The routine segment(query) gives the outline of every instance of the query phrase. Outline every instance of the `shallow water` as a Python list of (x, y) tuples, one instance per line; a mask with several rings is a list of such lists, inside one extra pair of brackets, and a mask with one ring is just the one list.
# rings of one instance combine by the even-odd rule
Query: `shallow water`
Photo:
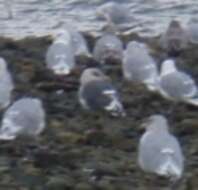
[[(36, 35), (40, 36), (52, 33), (66, 24), (64, 23), (71, 22), (78, 27), (79, 30), (83, 31), (100, 32), (102, 27), (105, 23), (97, 18), (95, 14), (97, 8), (105, 2), (110, 2), (103, 0), (33, 0), (0, 0), (0, 36), (10, 36), (15, 38), (19, 38), (30, 35)], [(140, 35), (154, 36), (160, 33), (166, 26), (169, 21), (173, 18), (177, 18), (185, 24), (193, 14), (193, 16), (198, 15), (198, 1), (194, 0), (130, 0), (125, 0), (120, 3), (127, 4), (130, 8), (130, 13), (134, 18), (129, 25), (128, 31), (138, 32)], [(12, 12), (13, 17), (9, 18), (9, 12)]]

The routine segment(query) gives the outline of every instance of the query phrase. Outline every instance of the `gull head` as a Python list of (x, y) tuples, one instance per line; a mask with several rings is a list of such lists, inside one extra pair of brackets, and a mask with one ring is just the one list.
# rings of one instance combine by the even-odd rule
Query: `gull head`
[(141, 42), (136, 41), (134, 40), (135, 41), (130, 41), (127, 45), (127, 49), (132, 49), (136, 48), (141, 49), (148, 49), (147, 45)]
[(164, 116), (159, 114), (156, 114), (151, 116), (147, 118), (146, 118), (142, 125), (146, 130), (147, 131), (152, 131), (150, 132), (157, 131), (168, 131), (168, 124), (167, 120)]
[(179, 21), (177, 20), (172, 20), (169, 25), (169, 28), (181, 28), (181, 25)]
[(107, 78), (101, 70), (97, 68), (87, 68), (89, 69), (85, 69), (82, 74), (80, 80), (80, 82), (82, 85), (94, 80), (106, 80)]

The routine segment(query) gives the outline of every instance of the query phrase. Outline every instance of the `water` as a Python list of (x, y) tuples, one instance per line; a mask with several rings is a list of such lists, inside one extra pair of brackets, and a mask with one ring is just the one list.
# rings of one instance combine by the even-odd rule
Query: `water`
[[(58, 29), (62, 27), (65, 23), (70, 22), (77, 26), (80, 31), (88, 31), (96, 34), (100, 33), (101, 29), (104, 25), (104, 21), (98, 19), (95, 14), (98, 7), (108, 1), (102, 0), (0, 0), (0, 36), (10, 36), (16, 38), (20, 38), (31, 35), (40, 36), (53, 33)], [(185, 24), (192, 15), (197, 17), (198, 13), (198, 0), (125, 0), (119, 2), (128, 5), (130, 8), (130, 13), (134, 19), (132, 19), (126, 32), (132, 31), (137, 32), (141, 35), (154, 36), (162, 32), (172, 18), (176, 18), (180, 20)], [(13, 18), (10, 17), (12, 12)]]

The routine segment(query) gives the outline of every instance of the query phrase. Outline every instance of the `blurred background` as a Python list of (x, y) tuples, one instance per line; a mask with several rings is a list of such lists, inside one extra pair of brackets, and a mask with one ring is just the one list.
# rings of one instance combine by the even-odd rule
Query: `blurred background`
[(129, 13), (132, 17), (125, 30), (125, 32), (133, 31), (145, 36), (155, 36), (162, 32), (169, 22), (174, 18), (181, 20), (185, 24), (193, 14), (194, 18), (198, 13), (198, 0), (125, 0), (121, 1), (117, 0), (112, 1), (98, 0), (0, 0), (0, 36), (10, 36), (16, 38), (21, 38), (30, 35), (42, 36), (51, 33), (60, 28), (67, 23), (71, 22), (81, 31), (89, 31), (99, 33), (104, 24), (104, 20), (98, 18), (96, 13), (98, 8), (106, 2), (119, 2), (125, 5), (129, 8)]

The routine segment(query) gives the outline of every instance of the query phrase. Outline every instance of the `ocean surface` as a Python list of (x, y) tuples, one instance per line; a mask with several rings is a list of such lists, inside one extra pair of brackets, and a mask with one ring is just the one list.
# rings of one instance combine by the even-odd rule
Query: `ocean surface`
[[(7, 36), (15, 38), (22, 38), (28, 36), (42, 36), (48, 34), (52, 34), (70, 22), (81, 31), (86, 32), (92, 32), (96, 34), (100, 33), (105, 21), (100, 19), (96, 16), (96, 12), (99, 6), (103, 5), (106, 2), (111, 2), (113, 1), (97, 0), (0, 0), (0, 36)], [(141, 35), (152, 36), (156, 36), (164, 30), (171, 19), (175, 18), (179, 20), (185, 25), (192, 16), (198, 16), (198, 0), (121, 0), (117, 1), (130, 7), (130, 11), (129, 13), (132, 17), (125, 32), (137, 32)]]

